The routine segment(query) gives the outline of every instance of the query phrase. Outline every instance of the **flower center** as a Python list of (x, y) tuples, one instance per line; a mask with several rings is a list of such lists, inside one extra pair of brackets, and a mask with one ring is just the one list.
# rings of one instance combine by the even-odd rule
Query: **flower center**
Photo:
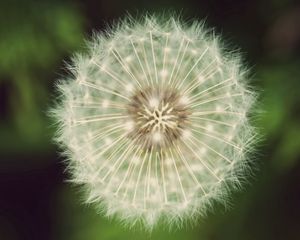
[(137, 113), (141, 116), (140, 118), (141, 120), (144, 124), (140, 126), (141, 129), (145, 129), (147, 131), (165, 133), (168, 129), (172, 129), (176, 127), (177, 127), (177, 125), (176, 120), (175, 122), (176, 116), (172, 113), (173, 108), (169, 106), (169, 103), (163, 104), (165, 103), (161, 103), (162, 106), (155, 106), (154, 110), (150, 108), (150, 109), (145, 106), (144, 107), (143, 111)]
[(157, 149), (171, 145), (181, 137), (184, 130), (188, 124), (188, 116), (190, 113), (187, 108), (187, 104), (183, 97), (175, 90), (149, 88), (142, 91), (138, 91), (132, 96), (131, 101), (127, 108), (128, 114), (133, 124), (133, 127), (129, 134), (129, 137), (141, 144), (147, 149), (152, 147)]

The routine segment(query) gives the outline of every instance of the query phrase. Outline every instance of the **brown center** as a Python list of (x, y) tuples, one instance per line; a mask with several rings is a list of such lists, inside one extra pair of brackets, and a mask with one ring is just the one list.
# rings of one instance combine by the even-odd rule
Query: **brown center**
[(187, 107), (187, 100), (175, 90), (154, 88), (148, 88), (143, 91), (139, 90), (132, 95), (131, 100), (127, 107), (127, 111), (130, 119), (133, 124), (133, 127), (128, 136), (133, 139), (137, 140), (137, 143), (142, 144), (146, 149), (152, 148), (159, 149), (163, 147), (167, 147), (171, 145), (181, 137), (188, 124), (188, 116), (191, 114)]

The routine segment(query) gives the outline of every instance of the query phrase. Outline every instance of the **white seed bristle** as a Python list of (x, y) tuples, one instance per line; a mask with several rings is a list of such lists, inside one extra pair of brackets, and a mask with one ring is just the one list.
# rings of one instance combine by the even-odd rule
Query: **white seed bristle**
[(249, 124), (247, 115), (254, 101), (254, 95), (246, 87), (245, 70), (241, 68), (239, 57), (222, 51), (219, 40), (205, 30), (202, 24), (194, 23), (189, 27), (174, 19), (161, 23), (153, 16), (143, 22), (125, 21), (113, 30), (108, 37), (99, 33), (89, 45), (89, 53), (76, 56), (71, 69), (75, 80), (61, 81), (58, 85), (62, 100), (53, 111), (60, 124), (57, 141), (63, 144), (69, 156), (69, 167), (74, 182), (84, 184), (87, 194), (87, 202), (94, 202), (109, 216), (113, 215), (132, 225), (140, 222), (150, 230), (160, 220), (180, 226), (184, 220), (193, 220), (196, 216), (204, 214), (214, 201), (225, 202), (228, 190), (240, 185), (240, 177), (244, 178), (246, 162), (245, 155), (255, 138), (255, 133)]

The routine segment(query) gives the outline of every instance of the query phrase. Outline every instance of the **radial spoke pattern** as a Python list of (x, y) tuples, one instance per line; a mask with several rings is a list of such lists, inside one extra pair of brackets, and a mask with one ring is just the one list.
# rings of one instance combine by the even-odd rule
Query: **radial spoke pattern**
[(161, 24), (151, 17), (141, 24), (137, 23), (119, 28), (109, 38), (99, 35), (98, 40), (90, 43), (89, 53), (76, 58), (72, 69), (75, 80), (60, 83), (59, 88), (62, 94), (62, 103), (54, 111), (61, 125), (58, 140), (67, 147), (70, 158), (69, 163), (74, 182), (84, 184), (87, 188), (87, 202), (96, 202), (110, 215), (116, 214), (121, 218), (134, 224), (140, 220), (151, 229), (159, 219), (187, 219), (196, 214), (205, 212), (213, 200), (221, 201), (225, 200), (229, 187), (238, 185), (240, 176), (245, 166), (245, 154), (255, 138), (253, 129), (248, 123), (247, 114), (254, 100), (253, 94), (245, 87), (245, 75), (237, 58), (223, 54), (219, 47), (220, 43), (206, 32), (199, 24), (195, 23), (189, 28), (183, 27), (173, 19)]

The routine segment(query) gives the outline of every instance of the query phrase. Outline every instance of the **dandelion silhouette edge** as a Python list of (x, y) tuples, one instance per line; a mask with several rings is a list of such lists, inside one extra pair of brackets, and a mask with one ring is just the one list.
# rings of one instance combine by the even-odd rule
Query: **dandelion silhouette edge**
[(162, 23), (154, 17), (147, 17), (142, 21), (125, 20), (107, 33), (97, 33), (89, 43), (87, 53), (76, 55), (68, 68), (71, 73), (69, 79), (58, 81), (59, 100), (52, 112), (59, 126), (55, 139), (66, 155), (72, 182), (82, 185), (85, 190), (87, 203), (94, 203), (106, 216), (114, 216), (131, 226), (139, 223), (151, 230), (159, 220), (164, 220), (167, 224), (180, 226), (185, 220), (191, 220), (203, 215), (212, 207), (214, 202), (226, 204), (229, 192), (239, 187), (248, 174), (247, 155), (255, 141), (255, 130), (249, 123), (248, 114), (255, 100), (255, 95), (247, 85), (247, 71), (242, 65), (238, 54), (224, 51), (220, 40), (211, 32), (206, 30), (202, 23), (195, 22), (188, 26), (173, 18)]

